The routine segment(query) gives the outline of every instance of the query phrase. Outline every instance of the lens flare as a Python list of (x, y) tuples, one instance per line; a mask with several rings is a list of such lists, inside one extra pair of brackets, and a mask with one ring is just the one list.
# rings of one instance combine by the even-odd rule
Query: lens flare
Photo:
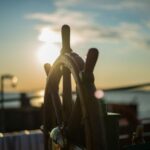
[(41, 63), (44, 64), (48, 62), (48, 63), (53, 64), (57, 57), (59, 56), (60, 52), (58, 49), (60, 49), (56, 46), (58, 45), (50, 44), (43, 44), (39, 49), (38, 53), (38, 57)]
[(58, 33), (54, 31), (49, 27), (45, 27), (43, 28), (42, 28), (40, 33), (38, 37), (38, 40), (43, 43), (42, 44), (41, 46), (38, 50), (38, 55), (39, 61), (43, 64), (48, 63), (53, 64), (57, 57), (59, 56), (60, 52), (59, 53), (60, 47), (59, 49), (58, 43), (60, 43), (60, 37)]
[(61, 39), (59, 38), (61, 38), (60, 35), (56, 32), (55, 32), (49, 28), (47, 27), (43, 27), (45, 28), (42, 28), (39, 37), (38, 35), (38, 40), (42, 42), (44, 42), (48, 43), (46, 42), (51, 43), (60, 43)]
[(97, 90), (94, 95), (96, 95), (94, 96), (98, 99), (100, 99), (104, 97), (104, 91), (100, 90)]

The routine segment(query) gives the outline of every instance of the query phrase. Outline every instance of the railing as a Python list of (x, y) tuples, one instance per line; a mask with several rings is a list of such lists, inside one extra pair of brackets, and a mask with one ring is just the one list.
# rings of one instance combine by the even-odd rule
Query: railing
[(4, 134), (0, 133), (0, 150), (44, 150), (43, 139), (43, 135), (41, 131), (40, 130), (30, 131), (25, 130), (27, 131), (18, 132), (11, 134), (13, 133), (8, 133)]
[(11, 105), (10, 104), (18, 102), (19, 104), (19, 106), (13, 107), (4, 107), (2, 108), (4, 109), (0, 109), (0, 132), (4, 132), (2, 133), (8, 132), (19, 131), (23, 130), (28, 129), (28, 130), (39, 129), (42, 123), (42, 107), (36, 108), (38, 107), (32, 107), (30, 103), (32, 102), (30, 101), (35, 99), (35, 100), (42, 97), (40, 96), (27, 96), (27, 94), (21, 92), (20, 97), (5, 99), (3, 100), (5, 101), (0, 101), (0, 103), (3, 103), (3, 106), (7, 105), (7, 104)]

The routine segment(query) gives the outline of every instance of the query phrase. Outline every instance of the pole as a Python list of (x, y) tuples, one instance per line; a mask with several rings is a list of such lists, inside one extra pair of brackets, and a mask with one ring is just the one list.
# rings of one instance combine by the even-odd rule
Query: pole
[(4, 76), (1, 76), (1, 132), (4, 132), (5, 130), (5, 113), (4, 110), (5, 112), (4, 107)]

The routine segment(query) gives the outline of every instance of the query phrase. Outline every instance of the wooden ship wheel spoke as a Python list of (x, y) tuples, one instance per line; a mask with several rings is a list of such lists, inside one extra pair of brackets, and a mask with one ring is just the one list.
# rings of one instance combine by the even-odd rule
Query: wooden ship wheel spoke
[[(70, 29), (68, 25), (64, 25), (62, 28), (62, 49), (60, 55), (52, 66), (48, 64), (45, 65), (45, 69), (47, 76), (47, 81), (45, 90), (44, 103), (44, 132), (45, 150), (83, 150), (106, 150), (106, 143), (105, 136), (104, 123), (103, 112), (100, 104), (94, 94), (96, 90), (94, 83), (94, 77), (93, 72), (98, 56), (98, 50), (94, 48), (90, 49), (87, 56), (85, 63), (82, 58), (71, 50), (70, 45)], [(76, 97), (77, 98), (73, 99), (72, 92), (72, 82), (71, 75), (76, 85)], [(62, 94), (59, 94), (59, 85), (62, 78)]]

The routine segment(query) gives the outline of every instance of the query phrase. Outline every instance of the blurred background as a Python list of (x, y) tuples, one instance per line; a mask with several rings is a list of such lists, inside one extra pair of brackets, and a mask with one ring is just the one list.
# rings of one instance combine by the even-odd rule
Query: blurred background
[[(104, 96), (103, 98), (107, 104), (128, 105), (134, 105), (133, 111), (139, 119), (148, 118), (150, 111), (150, 93), (149, 89), (150, 77), (150, 7), (150, 0), (111, 0), (107, 1), (103, 0), (63, 0), (32, 0), (28, 1), (20, 0), (7, 0), (3, 1), (1, 0), (0, 3), (0, 64), (1, 86), (1, 114), (5, 114), (7, 117), (1, 117), (1, 131), (10, 132), (15, 130), (32, 129), (39, 128), (42, 123), (42, 117), (38, 117), (41, 115), (43, 101), (44, 89), (46, 81), (46, 75), (43, 67), (44, 63), (48, 63), (52, 64), (59, 55), (61, 48), (61, 26), (64, 24), (68, 24), (71, 28), (71, 48), (85, 59), (88, 49), (92, 47), (95, 47), (99, 49), (99, 58), (94, 71), (95, 79), (95, 83), (98, 90), (104, 91)], [(16, 115), (16, 119), (23, 119), (22, 114), (25, 116), (25, 120), (20, 124), (11, 125), (14, 119), (11, 115), (13, 110)], [(22, 113), (19, 117), (18, 109), (15, 108), (22, 108)], [(113, 105), (108, 108), (113, 111)], [(133, 90), (128, 90), (132, 87), (133, 85)], [(128, 87), (124, 89), (119, 89), (123, 87)], [(15, 89), (12, 85), (16, 84)], [(10, 123), (6, 123), (9, 119)]]

